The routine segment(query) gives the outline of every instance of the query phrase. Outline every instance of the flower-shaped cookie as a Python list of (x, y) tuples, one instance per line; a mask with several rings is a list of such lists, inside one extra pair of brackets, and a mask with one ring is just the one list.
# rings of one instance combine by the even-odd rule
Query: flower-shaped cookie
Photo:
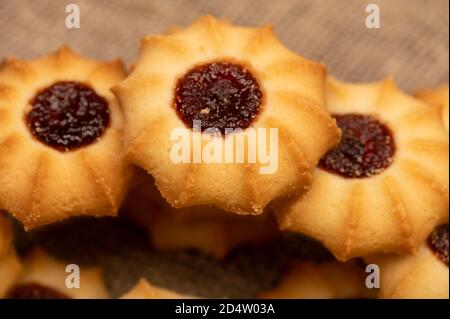
[(200, 206), (177, 209), (170, 206), (161, 196), (154, 184), (154, 180), (149, 177), (145, 177), (143, 182), (132, 189), (127, 196), (121, 211), (127, 218), (148, 230), (153, 248), (165, 251), (171, 251), (187, 249), (193, 249), (222, 259), (234, 248), (240, 245), (256, 245), (270, 242), (281, 236), (275, 219), (269, 208), (265, 214), (257, 216), (245, 216), (230, 214), (218, 208), (210, 206)]
[(339, 260), (380, 252), (410, 253), (415, 251), (436, 226), (448, 221), (448, 175), (449, 171), (448, 139), (441, 125), (440, 111), (401, 92), (390, 79), (370, 84), (345, 84), (330, 78), (327, 91), (327, 105), (342, 130), (342, 139), (339, 145), (324, 156), (319, 164), (312, 187), (308, 193), (280, 204), (276, 208), (281, 228), (304, 233), (323, 242)]
[(9, 212), (22, 222), (27, 229), (54, 222), (75, 215), (115, 215), (123, 197), (131, 170), (122, 160), (121, 153), (123, 122), (122, 113), (115, 98), (109, 89), (126, 76), (121, 62), (117, 60), (109, 63), (100, 62), (82, 57), (64, 46), (55, 53), (30, 61), (24, 61), (13, 59), (6, 59), (0, 68), (0, 209)]
[(325, 70), (323, 66), (309, 61), (286, 49), (279, 41), (270, 27), (258, 28), (238, 27), (206, 15), (184, 29), (178, 29), (163, 36), (149, 36), (143, 39), (140, 58), (130, 76), (112, 89), (124, 108), (126, 125), (125, 136), (125, 151), (128, 159), (154, 176), (159, 190), (171, 205), (178, 208), (197, 205), (212, 204), (228, 211), (243, 214), (261, 214), (265, 206), (275, 198), (305, 191), (311, 183), (312, 171), (321, 156), (338, 142), (339, 132), (334, 121), (324, 107), (324, 90)]

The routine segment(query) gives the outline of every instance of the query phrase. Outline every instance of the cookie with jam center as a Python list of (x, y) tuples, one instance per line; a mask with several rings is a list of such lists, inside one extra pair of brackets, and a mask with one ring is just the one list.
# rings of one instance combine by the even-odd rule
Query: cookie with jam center
[(417, 250), (434, 228), (448, 220), (448, 192), (449, 152), (448, 137), (442, 128), (440, 111), (400, 91), (391, 79), (365, 84), (348, 84), (329, 78), (327, 85), (327, 108), (334, 117), (342, 132), (341, 142), (321, 158), (310, 190), (305, 194), (276, 204), (276, 212), (281, 228), (304, 233), (320, 241), (340, 260), (382, 252), (411, 253)]
[(121, 149), (123, 125), (122, 111), (115, 97), (110, 91), (110, 87), (126, 77), (125, 71), (121, 61), (102, 62), (82, 57), (65, 46), (56, 52), (30, 61), (6, 59), (0, 67), (0, 209), (12, 214), (28, 229), (48, 224), (76, 215), (110, 216), (116, 214), (126, 190), (132, 172), (121, 156)]
[[(266, 206), (275, 198), (306, 192), (312, 180), (312, 172), (321, 156), (338, 142), (340, 133), (335, 122), (325, 109), (324, 91), (325, 69), (323, 65), (309, 61), (290, 51), (282, 45), (270, 27), (250, 28), (236, 26), (206, 15), (185, 28), (177, 28), (164, 35), (145, 37), (142, 41), (140, 58), (130, 76), (112, 89), (123, 106), (126, 120), (125, 141), (125, 153), (130, 162), (144, 169), (155, 178), (157, 187), (170, 204), (177, 208), (199, 205), (214, 205), (224, 210), (239, 214), (262, 214)], [(259, 155), (265, 153), (269, 159)]]

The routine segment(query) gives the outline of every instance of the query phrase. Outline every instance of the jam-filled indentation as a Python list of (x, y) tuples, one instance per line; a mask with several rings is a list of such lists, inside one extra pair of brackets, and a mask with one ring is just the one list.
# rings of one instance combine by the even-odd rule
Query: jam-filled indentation
[(26, 116), (26, 122), (32, 134), (41, 142), (60, 151), (70, 151), (90, 144), (96, 141), (104, 132), (109, 125), (110, 117), (110, 112), (107, 101), (103, 97), (98, 95), (93, 89), (83, 83), (71, 81), (60, 81), (38, 92), (31, 101), (31, 109)]
[(215, 62), (197, 66), (190, 70), (178, 80), (175, 91), (175, 108), (179, 116), (188, 127), (194, 128), (194, 121), (200, 121), (202, 130), (209, 128), (214, 128), (220, 130), (223, 134), (226, 128), (232, 129), (239, 128), (244, 129), (249, 127), (260, 111), (261, 102), (263, 94), (257, 80), (247, 68), (241, 65), (229, 62)]
[(319, 162), (319, 167), (325, 170), (342, 176), (348, 178), (360, 178), (369, 177), (380, 173), (391, 165), (395, 151), (395, 144), (393, 136), (388, 127), (372, 116), (368, 115), (354, 114), (333, 115), (336, 120), (337, 124), (342, 131), (342, 137), (340, 143), (333, 149), (323, 156)]
[(435, 255), (443, 262), (448, 266), (449, 260), (449, 225), (445, 224), (437, 227), (428, 238), (427, 242), (429, 246)]
[(8, 293), (6, 297), (8, 299), (71, 299), (70, 297), (52, 288), (38, 284), (34, 283), (29, 283), (27, 284), (22, 284), (14, 286)]

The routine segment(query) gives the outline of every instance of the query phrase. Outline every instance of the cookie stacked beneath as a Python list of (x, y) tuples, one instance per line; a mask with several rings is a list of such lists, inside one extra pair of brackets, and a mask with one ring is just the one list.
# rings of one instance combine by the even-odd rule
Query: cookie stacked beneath
[[(36, 297), (65, 298), (110, 298), (98, 267), (81, 268), (81, 288), (67, 289), (65, 264), (37, 245), (18, 259), (12, 240), (11, 222), (6, 213), (14, 217), (28, 230), (79, 216), (121, 216), (148, 231), (153, 249), (168, 251), (194, 249), (222, 260), (236, 247), (245, 244), (264, 246), (290, 232), (299, 232), (320, 242), (336, 257), (323, 263), (292, 259), (284, 277), (271, 288), (254, 295), (263, 298), (448, 298), (448, 86), (432, 91), (419, 91), (416, 98), (401, 92), (390, 77), (376, 83), (358, 84), (343, 83), (327, 75), (324, 65), (307, 60), (284, 47), (270, 27), (244, 28), (208, 16), (199, 19), (186, 28), (174, 28), (165, 34), (145, 37), (142, 41), (140, 58), (128, 75), (120, 61), (100, 62), (83, 57), (64, 47), (54, 53), (32, 61), (6, 59), (0, 68), (0, 212), (0, 255), (0, 296), (29, 298)], [(194, 298), (189, 294), (155, 286), (142, 278), (124, 298)], [(365, 285), (365, 262), (379, 265), (381, 287), (369, 290)]]

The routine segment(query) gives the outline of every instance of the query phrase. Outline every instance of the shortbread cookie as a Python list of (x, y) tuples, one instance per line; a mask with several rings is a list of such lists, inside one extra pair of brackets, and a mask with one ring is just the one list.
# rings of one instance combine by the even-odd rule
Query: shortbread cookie
[(374, 256), (365, 258), (368, 262), (376, 264), (380, 267), (380, 280), (379, 298), (417, 298), (424, 299), (449, 298), (449, 269), (448, 267), (449, 257), (448, 224), (437, 227), (421, 247), (416, 254), (411, 256), (385, 255)]
[(449, 172), (448, 139), (440, 123), (440, 111), (399, 91), (391, 79), (369, 84), (347, 84), (332, 79), (328, 81), (327, 98), (328, 109), (333, 114), (342, 130), (342, 142), (322, 158), (316, 171), (313, 185), (308, 193), (280, 204), (276, 209), (281, 228), (301, 232), (323, 242), (339, 260), (346, 260), (352, 257), (382, 252), (412, 253), (416, 250), (436, 226), (448, 221), (448, 178)]
[(240, 245), (260, 245), (274, 240), (281, 235), (274, 217), (269, 210), (260, 216), (241, 216), (228, 213), (212, 206), (202, 206), (177, 209), (170, 206), (161, 196), (154, 184), (153, 179), (146, 177), (146, 181), (134, 188), (128, 196), (121, 211), (127, 217), (149, 231), (152, 246), (158, 250), (169, 251), (191, 249), (220, 258), (224, 257), (234, 248)]
[(107, 63), (88, 59), (77, 54), (64, 46), (54, 53), (31, 61), (6, 59), (0, 68), (0, 208), (14, 215), (28, 229), (61, 220), (70, 216), (81, 215), (115, 215), (126, 189), (126, 182), (130, 175), (130, 170), (122, 160), (121, 154), (123, 122), (122, 113), (115, 98), (109, 89), (126, 76), (122, 63), (118, 60)]
[(5, 298), (18, 299), (100, 299), (108, 298), (109, 294), (105, 286), (101, 269), (98, 267), (79, 267), (79, 287), (69, 287), (68, 283), (71, 285), (75, 284), (76, 278), (74, 282), (70, 277), (72, 269), (66, 268), (69, 264), (55, 258), (49, 255), (39, 247), (35, 247), (28, 253), (23, 262), (24, 266), (21, 276), (10, 289)]
[(17, 279), (20, 275), (22, 268), (21, 264), (16, 253), (12, 240), (13, 231), (11, 222), (4, 214), (0, 212), (0, 298), (3, 298), (7, 292)]
[(442, 120), (444, 127), (448, 134), (449, 130), (449, 88), (448, 84), (435, 89), (421, 90), (416, 92), (415, 96), (420, 99), (424, 101), (437, 107), (441, 108), (442, 112)]
[(298, 261), (291, 264), (291, 267), (278, 284), (273, 289), (259, 294), (258, 298), (277, 299), (316, 299), (357, 298), (368, 297), (370, 293), (365, 286), (365, 274), (361, 263), (356, 261), (344, 263), (340, 263), (336, 261), (330, 261), (317, 264), (310, 262)]
[(155, 286), (151, 284), (145, 279), (140, 279), (136, 285), (128, 292), (121, 296), (121, 299), (192, 299), (197, 298), (192, 296), (180, 294), (176, 292), (163, 288)]
[(184, 29), (178, 29), (165, 35), (143, 38), (140, 57), (130, 77), (113, 88), (124, 109), (126, 125), (125, 136), (125, 151), (128, 159), (154, 176), (159, 190), (171, 205), (178, 208), (190, 206), (211, 204), (228, 211), (241, 214), (261, 214), (268, 203), (275, 198), (305, 191), (311, 183), (312, 171), (321, 156), (339, 141), (339, 129), (324, 107), (324, 91), (325, 69), (322, 65), (311, 62), (286, 49), (277, 38), (270, 27), (256, 28), (238, 27), (206, 15)]

